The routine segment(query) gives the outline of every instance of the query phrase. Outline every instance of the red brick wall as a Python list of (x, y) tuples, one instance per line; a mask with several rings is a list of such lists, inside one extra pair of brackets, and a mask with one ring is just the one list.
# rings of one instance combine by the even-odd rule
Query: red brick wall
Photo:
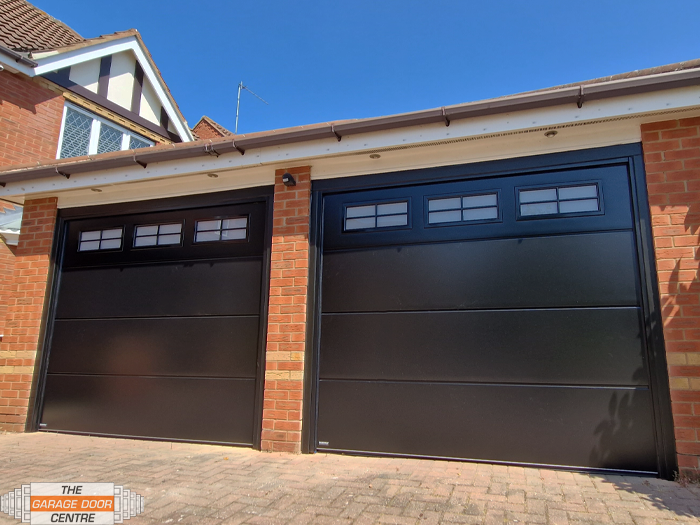
[(194, 134), (199, 138), (204, 140), (207, 139), (219, 138), (226, 136), (214, 127), (204, 120), (201, 120), (193, 129)]
[(36, 354), (39, 343), (39, 335), (47, 288), (50, 255), (53, 239), (57, 208), (57, 198), (26, 200), (24, 208), (19, 244), (17, 248), (11, 296), (9, 301), (5, 326), (5, 335), (0, 346), (0, 431), (23, 431), (25, 427), (28, 405)]
[(0, 241), (0, 343), (4, 334), (5, 320), (7, 310), (7, 306), (11, 296), (13, 277), (15, 258), (15, 253), (4, 242)]
[(40, 86), (22, 75), (1, 71), (0, 76), (0, 167), (10, 165), (27, 164), (39, 160), (51, 160), (56, 158), (64, 101), (62, 96)]
[(679, 467), (684, 474), (696, 476), (700, 473), (700, 284), (698, 272), (700, 265), (699, 235), (700, 231), (700, 118), (648, 123), (642, 126), (642, 136), (662, 309)]
[[(13, 279), (15, 256), (15, 247), (10, 247), (0, 240), (0, 343), (4, 332), (5, 318), (7, 310), (7, 304), (10, 298), (11, 292), (11, 287)], [(15, 206), (6, 202), (0, 201), (0, 209), (10, 211), (14, 210)]]
[[(275, 171), (275, 185), (270, 289), (263, 416), (261, 443), (262, 450), (268, 451), (301, 452), (301, 440), (304, 353), (306, 338), (306, 317), (309, 256), (310, 166)], [(298, 183), (293, 187), (286, 187), (282, 182), (282, 175), (286, 172), (292, 173)]]

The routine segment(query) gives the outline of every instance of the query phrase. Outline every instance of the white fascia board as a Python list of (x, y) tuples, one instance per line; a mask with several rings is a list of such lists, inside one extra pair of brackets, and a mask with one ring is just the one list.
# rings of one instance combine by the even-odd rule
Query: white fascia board
[[(453, 121), (448, 128), (442, 123), (346, 136), (339, 142), (333, 138), (247, 150), (244, 156), (235, 152), (216, 157), (206, 156), (148, 164), (146, 168), (135, 166), (72, 175), (69, 179), (59, 177), (11, 183), (0, 189), (0, 198), (27, 195), (53, 195), (66, 191), (157, 180), (163, 186), (163, 180), (220, 171), (243, 170), (258, 166), (265, 166), (269, 169), (309, 164), (321, 166), (323, 159), (336, 157), (335, 165), (341, 165), (337, 158), (390, 149), (425, 144), (430, 147), (418, 148), (425, 152), (434, 151), (433, 143), (507, 135), (498, 142), (503, 151), (501, 157), (528, 155), (527, 149), (512, 150), (513, 134), (550, 128), (562, 127), (594, 129), (601, 124), (620, 123), (614, 134), (597, 140), (595, 136), (566, 144), (568, 150), (639, 141), (641, 137), (639, 127), (642, 122), (667, 120), (700, 114), (700, 87), (683, 88), (588, 102), (580, 109), (574, 104)], [(313, 168), (312, 179), (336, 176), (330, 171)], [(385, 162), (381, 162), (382, 170), (392, 170)], [(470, 158), (464, 157), (453, 162), (470, 162)], [(439, 164), (439, 159), (429, 159), (433, 166)], [(352, 174), (351, 170), (344, 169), (343, 173)]]
[(194, 140), (188, 127), (175, 108), (174, 102), (168, 94), (161, 77), (156, 72), (152, 64), (135, 36), (129, 36), (124, 38), (96, 44), (34, 60), (39, 64), (30, 76), (41, 75), (80, 63), (101, 58), (105, 56), (127, 51), (132, 51), (141, 65), (145, 75), (150, 81), (178, 134), (185, 142)]
[(93, 192), (89, 187), (56, 193), (59, 208), (67, 208), (172, 197), (240, 189), (250, 187), (273, 185), (275, 169), (310, 164), (313, 180), (385, 173), (496, 160), (639, 142), (640, 134), (638, 121), (627, 121), (579, 126), (562, 129), (554, 139), (545, 138), (543, 132), (533, 132), (482, 138), (422, 147), (410, 147), (406, 149), (382, 150), (380, 159), (372, 159), (365, 153), (319, 158), (297, 162), (258, 165), (237, 169), (215, 171), (217, 178), (211, 178), (206, 173), (188, 174), (178, 177), (171, 177), (166, 181), (153, 179), (131, 184), (95, 185), (101, 192)]
[(81, 47), (61, 53), (35, 59), (38, 65), (34, 70), (36, 75), (41, 75), (75, 65), (73, 64), (99, 59), (105, 56), (114, 54), (125, 51), (132, 50), (136, 42), (136, 37), (132, 36), (128, 36), (123, 39), (113, 40), (99, 43), (89, 46)]

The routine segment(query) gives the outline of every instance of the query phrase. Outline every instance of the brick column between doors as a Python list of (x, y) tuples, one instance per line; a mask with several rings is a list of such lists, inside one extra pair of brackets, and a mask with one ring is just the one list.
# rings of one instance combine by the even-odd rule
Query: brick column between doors
[(680, 473), (694, 478), (700, 476), (700, 256), (700, 117), (644, 124), (641, 128), (660, 295), (678, 460)]
[(0, 346), (0, 431), (22, 432), (25, 428), (36, 355), (40, 342), (39, 337), (46, 296), (51, 252), (57, 212), (57, 199), (52, 197), (25, 201), (19, 243), (17, 247), (10, 298), (8, 303), (4, 337)]
[[(269, 303), (264, 398), (261, 445), (262, 450), (299, 453), (301, 449), (302, 407), (303, 394), (304, 354), (306, 342), (306, 326), (309, 256), (310, 200), (310, 166), (276, 170), (275, 181)], [(287, 187), (282, 182), (282, 177), (285, 172), (292, 174), (296, 180), (296, 186)]]

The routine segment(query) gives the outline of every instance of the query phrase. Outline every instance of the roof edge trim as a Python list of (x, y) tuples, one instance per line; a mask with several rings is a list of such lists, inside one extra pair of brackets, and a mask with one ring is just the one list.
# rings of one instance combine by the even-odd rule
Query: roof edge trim
[(0, 45), (0, 53), (1, 53), (11, 58), (19, 64), (33, 68), (38, 66), (38, 63), (10, 49)]
[(47, 163), (36, 167), (25, 167), (0, 173), (0, 181), (5, 183), (37, 179), (57, 175), (58, 171), (65, 174), (80, 173), (127, 166), (136, 163), (162, 162), (211, 155), (213, 150), (219, 153), (236, 150), (243, 154), (247, 149), (268, 147), (327, 138), (334, 138), (363, 133), (368, 133), (441, 122), (449, 126), (449, 121), (511, 112), (543, 108), (572, 103), (581, 104), (588, 100), (597, 100), (700, 85), (700, 68), (612, 81), (589, 85), (581, 84), (570, 87), (522, 94), (409, 113), (336, 124), (330, 123), (312, 128), (263, 133), (248, 138), (241, 136), (231, 138), (181, 143), (177, 147), (134, 150), (106, 158), (98, 157), (83, 157), (78, 160)]

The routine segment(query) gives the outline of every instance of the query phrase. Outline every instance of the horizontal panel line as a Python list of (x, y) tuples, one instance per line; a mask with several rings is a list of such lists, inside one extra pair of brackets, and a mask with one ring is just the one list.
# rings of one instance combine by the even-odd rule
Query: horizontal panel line
[(79, 317), (72, 317), (56, 318), (55, 321), (98, 321), (121, 320), (152, 320), (175, 319), (225, 319), (248, 318), (260, 318), (259, 314), (222, 315), (221, 315), (213, 315), (179, 316), (145, 316), (141, 317), (131, 316), (118, 317), (120, 316), (106, 317), (87, 317), (83, 318)]
[[(156, 266), (175, 265), (193, 263), (207, 263), (243, 261), (252, 261), (259, 260), (262, 264), (263, 254), (249, 255), (234, 256), (230, 255), (212, 256), (201, 258), (148, 259), (139, 261), (137, 260), (125, 260), (97, 262), (83, 265), (77, 264), (69, 264), (62, 267), (64, 271), (70, 270), (74, 271), (87, 269), (104, 268), (138, 267), (151, 266)], [(100, 253), (103, 255), (113, 254), (114, 252), (107, 253), (95, 251), (93, 252), (75, 252), (80, 254), (91, 253)], [(146, 253), (138, 249), (136, 253)]]
[(127, 374), (97, 374), (81, 373), (59, 372), (48, 372), (47, 375), (51, 376), (74, 377), (114, 377), (137, 378), (169, 379), (220, 380), (252, 381), (256, 380), (255, 376), (249, 377), (231, 377), (209, 376), (187, 376), (165, 375), (149, 375)]
[[(458, 239), (450, 238), (428, 239), (422, 240), (418, 239), (405, 242), (391, 242), (387, 243), (369, 242), (365, 244), (351, 244), (337, 243), (337, 247), (330, 247), (323, 246), (323, 253), (332, 253), (367, 250), (371, 249), (451, 244), (458, 243), (528, 239), (541, 239), (587, 235), (601, 235), (613, 233), (627, 233), (634, 234), (634, 229), (630, 228), (602, 230), (576, 231), (557, 233), (531, 233), (513, 234), (501, 236), (481, 236)], [(435, 236), (440, 227), (434, 224), (430, 225), (425, 224), (423, 229), (416, 227), (408, 231), (415, 235), (421, 235), (421, 230)], [(374, 230), (365, 234), (371, 239), (382, 230)], [(500, 221), (494, 221), (487, 224), (504, 224)], [(463, 226), (469, 226), (470, 222), (465, 222)], [(558, 213), (555, 218), (562, 218)], [(444, 231), (455, 231), (450, 228)], [(459, 223), (444, 223), (452, 225)], [(395, 234), (397, 230), (391, 230)], [(353, 240), (359, 237), (353, 236)], [(538, 219), (543, 221), (546, 219)]]
[(483, 312), (517, 312), (540, 311), (550, 312), (561, 311), (588, 311), (611, 310), (639, 310), (642, 308), (637, 305), (628, 305), (624, 306), (596, 306), (584, 307), (578, 306), (566, 307), (538, 307), (508, 308), (487, 308), (431, 310), (401, 310), (379, 311), (322, 312), (322, 316), (339, 315), (364, 315), (387, 314), (405, 314), (460, 313)]
[(116, 434), (68, 430), (62, 429), (56, 429), (43, 427), (38, 429), (41, 432), (65, 434), (123, 438), (124, 439), (135, 439), (147, 441), (157, 441), (179, 443), (194, 443), (224, 445), (246, 447), (252, 447), (252, 443), (246, 443), (219, 441), (214, 441), (190, 439), (146, 436), (125, 434)]
[(473, 381), (433, 381), (411, 380), (382, 380), (352, 379), (330, 378), (320, 378), (319, 381), (324, 382), (328, 381), (349, 383), (394, 384), (435, 385), (474, 386), (518, 387), (535, 388), (558, 388), (581, 389), (610, 389), (633, 390), (649, 390), (648, 385), (619, 385), (597, 384), (584, 385), (576, 384), (533, 383), (528, 383)]

